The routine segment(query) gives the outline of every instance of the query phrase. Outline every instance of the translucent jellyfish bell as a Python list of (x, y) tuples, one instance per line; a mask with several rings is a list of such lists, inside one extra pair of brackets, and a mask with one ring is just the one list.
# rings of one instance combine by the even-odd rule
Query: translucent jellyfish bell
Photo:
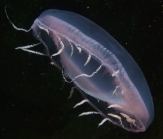
[[(94, 114), (98, 114), (105, 118), (99, 123), (100, 127), (104, 122), (109, 121), (129, 131), (138, 132), (142, 132), (146, 130), (151, 123), (154, 117), (154, 109), (151, 94), (148, 86), (143, 74), (139, 67), (130, 55), (110, 34), (90, 20), (82, 16), (72, 12), (51, 9), (43, 12), (34, 22), (34, 23), (29, 30), (18, 28), (9, 20), (15, 29), (27, 32), (32, 30), (35, 38), (39, 40), (44, 46), (46, 54), (28, 49), (39, 44), (25, 46), (16, 48), (32, 53), (49, 56), (52, 63), (61, 70), (63, 77), (66, 82), (73, 82), (75, 86), (81, 93), (84, 98), (84, 100), (74, 106), (74, 108), (81, 105), (86, 102), (90, 104), (97, 111), (84, 112), (79, 116)], [(60, 63), (56, 63), (56, 56), (59, 56)], [(72, 93), (74, 88), (73, 88), (71, 92)]]

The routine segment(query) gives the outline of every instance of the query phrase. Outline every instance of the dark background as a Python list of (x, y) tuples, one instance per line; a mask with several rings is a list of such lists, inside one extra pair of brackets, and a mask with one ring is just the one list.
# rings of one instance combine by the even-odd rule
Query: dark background
[[(158, 139), (163, 139), (163, 84), (162, 82), (163, 72), (163, 4), (161, 1), (151, 0), (142, 0), (138, 2), (137, 0), (53, 0), (1, 0), (0, 19), (1, 17), (0, 26), (0, 44), (0, 128), (0, 139), (74, 139)], [(153, 97), (155, 112), (155, 116), (153, 122), (145, 132), (141, 133), (132, 133), (118, 127), (110, 123), (106, 123), (97, 129), (97, 127), (102, 118), (102, 117), (96, 115), (92, 116), (87, 116), (78, 118), (79, 114), (85, 111), (93, 110), (87, 103), (73, 110), (74, 105), (82, 100), (82, 98), (77, 90), (75, 92), (72, 98), (67, 101), (72, 84), (65, 84), (62, 90), (61, 89), (64, 83), (62, 76), (58, 69), (53, 66), (51, 66), (48, 57), (44, 57), (32, 54), (19, 50), (15, 50), (16, 47), (36, 43), (37, 41), (32, 36), (32, 32), (26, 33), (15, 30), (8, 21), (5, 15), (4, 8), (5, 4), (11, 6), (14, 10), (8, 8), (7, 11), (11, 20), (16, 26), (28, 29), (39, 15), (43, 11), (51, 8), (71, 11), (82, 15), (95, 22), (107, 31), (128, 51), (138, 64), (144, 73)]]

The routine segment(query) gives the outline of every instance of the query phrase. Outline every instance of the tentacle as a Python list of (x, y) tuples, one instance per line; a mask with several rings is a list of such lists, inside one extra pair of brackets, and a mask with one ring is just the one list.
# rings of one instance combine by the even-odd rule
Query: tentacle
[(109, 118), (104, 118), (98, 125), (98, 127), (102, 125), (107, 121), (111, 121), (110, 120)]
[(71, 51), (70, 58), (72, 57), (73, 53), (73, 47), (70, 41), (68, 40), (69, 43), (71, 47)]
[(82, 77), (88, 77), (88, 78), (92, 77), (101, 69), (102, 65), (100, 65), (96, 70), (96, 71), (89, 75), (87, 74), (81, 74), (77, 76), (73, 79), (71, 81), (67, 81), (63, 74), (63, 69), (62, 71), (62, 75), (65, 81), (69, 83), (71, 83), (77, 79), (77, 78)]
[(5, 13), (7, 18), (11, 24), (15, 29), (21, 31), (28, 32), (33, 28), (31, 28), (28, 30), (21, 28), (16, 27), (11, 21), (9, 18), (8, 13), (7, 15), (6, 7), (8, 6), (5, 6)]
[(56, 56), (60, 54), (61, 54), (64, 49), (64, 45), (62, 41), (61, 42), (61, 38), (56, 35), (58, 39), (61, 46), (61, 49), (56, 53), (51, 56), (51, 58), (54, 56)]
[(69, 95), (68, 99), (72, 97), (73, 92), (74, 94), (74, 89), (77, 87), (72, 87), (70, 93), (70, 97)]
[(86, 102), (90, 102), (86, 99), (84, 99), (84, 100), (76, 104), (73, 108), (77, 108), (76, 107), (81, 105), (85, 103)]
[(14, 49), (28, 49), (36, 46), (42, 43), (40, 41), (40, 43), (29, 45), (18, 47)]
[(22, 49), (20, 50), (26, 51), (30, 53), (36, 54), (37, 55), (41, 55), (45, 56), (45, 54), (35, 51), (26, 49)]
[(93, 111), (89, 111), (91, 112), (84, 112), (79, 115), (79, 117), (82, 116), (87, 115), (98, 114), (100, 113)]
[(87, 60), (84, 65), (85, 66), (88, 64), (91, 58), (91, 55), (89, 53)]

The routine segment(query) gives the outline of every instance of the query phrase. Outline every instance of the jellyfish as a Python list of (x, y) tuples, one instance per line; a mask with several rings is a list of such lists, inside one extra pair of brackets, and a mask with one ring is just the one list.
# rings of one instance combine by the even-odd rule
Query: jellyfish
[[(32, 30), (34, 38), (36, 38), (40, 43), (18, 47), (15, 49), (20, 49), (37, 55), (48, 56), (52, 65), (56, 66), (60, 70), (65, 82), (74, 84), (70, 93), (70, 97), (72, 96), (74, 89), (78, 89), (84, 99), (73, 107), (75, 108), (88, 102), (96, 111), (87, 111), (80, 114), (79, 116), (92, 115), (96, 114), (100, 115), (104, 118), (99, 122), (98, 126), (102, 125), (107, 121), (127, 130), (127, 131), (138, 132), (143, 132), (149, 127), (154, 117), (154, 108), (151, 93), (145, 78), (140, 68), (131, 56), (111, 35), (98, 25), (86, 18), (76, 13), (54, 9), (50, 9), (43, 12), (34, 22), (30, 29), (28, 30), (16, 27), (10, 20), (5, 9), (6, 15), (9, 21), (15, 29), (27, 32)], [(35, 47), (42, 44), (44, 47), (44, 53), (32, 50), (29, 48)], [(56, 58), (59, 58), (59, 62), (56, 62)]]

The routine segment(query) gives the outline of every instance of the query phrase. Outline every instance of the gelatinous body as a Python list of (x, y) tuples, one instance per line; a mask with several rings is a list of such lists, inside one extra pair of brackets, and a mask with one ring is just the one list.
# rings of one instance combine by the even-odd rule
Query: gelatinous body
[[(76, 88), (78, 88), (85, 99), (73, 107), (81, 105), (86, 102), (95, 108), (98, 112), (84, 112), (79, 116), (94, 114), (99, 114), (105, 118), (98, 125), (101, 126), (104, 122), (109, 121), (129, 131), (137, 132), (141, 132), (145, 131), (152, 121), (154, 117), (154, 112), (153, 103), (150, 91), (143, 74), (137, 64), (125, 49), (108, 33), (100, 27), (91, 21), (80, 15), (70, 12), (51, 9), (44, 12), (35, 20), (31, 28), (36, 39), (37, 39), (45, 46), (45, 54), (28, 49), (35, 46), (35, 45), (26, 46), (15, 48), (41, 55), (47, 55), (55, 66), (60, 69), (66, 82), (73, 82)], [(61, 63), (57, 63), (55, 59), (59, 57)], [(16, 27), (14, 27), (19, 30), (24, 30)]]

